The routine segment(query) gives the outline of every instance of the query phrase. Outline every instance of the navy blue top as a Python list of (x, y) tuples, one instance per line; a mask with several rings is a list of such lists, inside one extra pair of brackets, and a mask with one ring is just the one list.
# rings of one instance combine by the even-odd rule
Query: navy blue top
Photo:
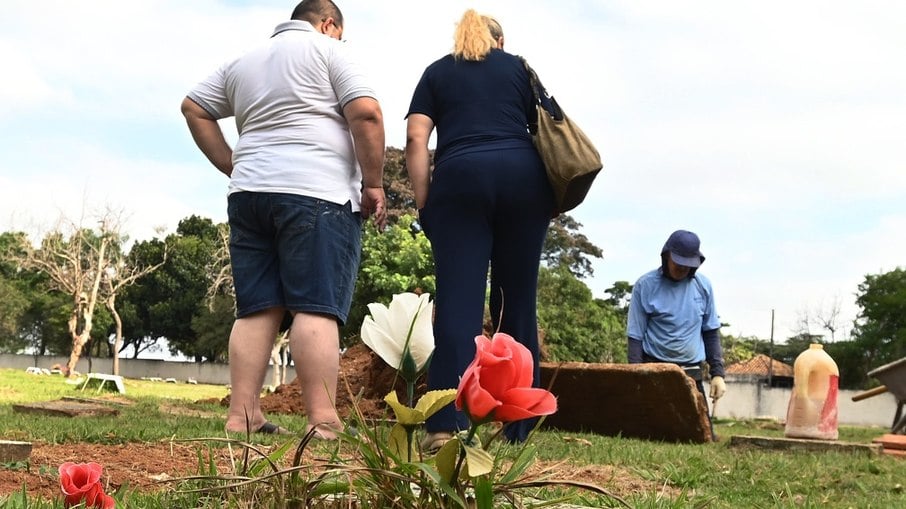
[(437, 146), (435, 152), (435, 164), (454, 155), (468, 152), (533, 147), (527, 127), (529, 115), (534, 115), (534, 99), (527, 73), (520, 59), (499, 49), (494, 49), (481, 61), (456, 60), (452, 55), (445, 56), (427, 67), (415, 89), (407, 116), (418, 112), (431, 118), (437, 128)]

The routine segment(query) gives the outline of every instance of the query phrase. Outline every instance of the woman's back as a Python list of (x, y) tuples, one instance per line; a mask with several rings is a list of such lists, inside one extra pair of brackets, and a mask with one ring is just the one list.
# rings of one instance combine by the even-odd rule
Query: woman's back
[(527, 130), (528, 116), (534, 111), (533, 98), (527, 74), (520, 59), (501, 50), (494, 49), (481, 61), (456, 60), (451, 54), (439, 59), (427, 68), (415, 90), (409, 114), (420, 113), (431, 117), (437, 128), (436, 161), (461, 153), (479, 150), (497, 150), (506, 148), (531, 146), (531, 138)]

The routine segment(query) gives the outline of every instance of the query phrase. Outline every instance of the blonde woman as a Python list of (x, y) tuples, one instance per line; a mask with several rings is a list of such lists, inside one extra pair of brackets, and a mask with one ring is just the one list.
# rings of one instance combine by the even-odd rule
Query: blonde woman
[[(535, 110), (528, 75), (518, 57), (505, 52), (503, 30), (497, 20), (468, 9), (455, 29), (453, 51), (428, 66), (416, 87), (407, 116), (406, 161), (422, 226), (431, 243), (436, 269), (435, 354), (428, 373), (429, 390), (456, 387), (460, 377), (475, 354), (474, 336), (481, 334), (490, 265), (490, 312), (495, 330), (509, 334), (528, 347), (535, 360), (535, 385), (539, 382), (536, 295), (539, 262), (549, 222), (555, 211), (553, 194), (541, 162), (526, 127)], [(423, 449), (438, 449), (454, 432), (467, 428), (468, 420), (451, 405), (428, 419)], [(510, 441), (523, 441), (534, 423), (522, 421), (508, 425), (504, 432)], [(430, 169), (428, 140), (435, 127), (438, 131), (433, 173)]]

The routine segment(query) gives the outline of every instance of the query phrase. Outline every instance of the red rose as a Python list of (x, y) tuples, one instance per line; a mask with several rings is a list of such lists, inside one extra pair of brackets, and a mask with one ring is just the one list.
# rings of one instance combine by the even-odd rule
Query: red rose
[(61, 488), (64, 494), (64, 505), (68, 508), (72, 506), (84, 503), (86, 507), (105, 509), (111, 509), (115, 507), (115, 500), (103, 492), (100, 482), (102, 467), (96, 463), (80, 463), (64, 462), (59, 468)]
[(534, 367), (532, 356), (528, 349), (506, 333), (496, 333), (491, 340), (483, 336), (476, 336), (476, 356), (461, 378), (456, 399), (456, 408), (465, 412), (473, 423), (492, 421), (508, 422), (555, 413), (557, 406), (555, 397), (548, 390), (532, 387)]

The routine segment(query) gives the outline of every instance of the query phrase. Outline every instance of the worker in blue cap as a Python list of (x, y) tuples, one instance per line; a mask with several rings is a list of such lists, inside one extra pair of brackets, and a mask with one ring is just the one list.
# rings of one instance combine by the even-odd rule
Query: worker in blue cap
[(724, 367), (719, 331), (721, 324), (716, 309), (711, 282), (697, 271), (706, 258), (701, 254), (699, 237), (691, 231), (677, 230), (670, 235), (661, 252), (661, 266), (641, 276), (633, 286), (627, 327), (628, 343), (628, 358), (630, 363), (665, 362), (680, 365), (694, 381), (699, 391), (705, 396), (702, 363), (707, 361), (710, 377), (710, 396), (713, 404), (725, 394)]

